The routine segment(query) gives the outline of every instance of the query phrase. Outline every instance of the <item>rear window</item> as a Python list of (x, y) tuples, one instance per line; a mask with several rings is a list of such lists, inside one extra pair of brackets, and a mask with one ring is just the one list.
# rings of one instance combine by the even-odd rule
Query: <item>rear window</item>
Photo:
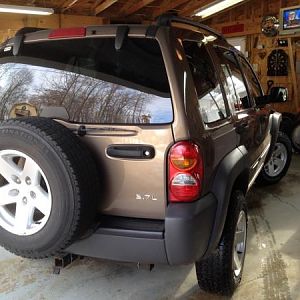
[(160, 48), (156, 40), (141, 38), (127, 38), (121, 50), (116, 51), (114, 46), (115, 38), (87, 38), (82, 39), (51, 41), (25, 44), (20, 53), (17, 57), (13, 57), (9, 48), (0, 53), (0, 119), (25, 115), (36, 115), (56, 118), (78, 123), (127, 124), (164, 124), (173, 122), (173, 111), (168, 80)]

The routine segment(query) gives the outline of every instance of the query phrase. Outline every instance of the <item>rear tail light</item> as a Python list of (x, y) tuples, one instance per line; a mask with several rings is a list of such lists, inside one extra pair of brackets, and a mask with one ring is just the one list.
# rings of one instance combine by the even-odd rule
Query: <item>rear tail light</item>
[(82, 27), (78, 27), (74, 28), (62, 28), (56, 29), (50, 32), (50, 33), (48, 36), (49, 39), (58, 39), (62, 38), (81, 37), (85, 37), (86, 35), (86, 28)]
[(203, 162), (201, 154), (198, 146), (192, 142), (188, 141), (184, 141), (174, 144), (170, 150), (168, 159), (169, 169), (169, 176), (168, 180), (169, 188), (169, 202), (190, 202), (196, 200), (199, 196), (201, 191), (201, 187), (203, 175)]

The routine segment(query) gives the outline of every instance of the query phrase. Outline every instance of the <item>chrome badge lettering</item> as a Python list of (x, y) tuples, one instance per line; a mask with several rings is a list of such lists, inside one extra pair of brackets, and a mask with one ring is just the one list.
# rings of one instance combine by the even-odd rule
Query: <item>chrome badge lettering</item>
[(153, 195), (147, 194), (142, 195), (144, 194), (136, 194), (136, 200), (151, 201), (155, 201), (159, 200)]

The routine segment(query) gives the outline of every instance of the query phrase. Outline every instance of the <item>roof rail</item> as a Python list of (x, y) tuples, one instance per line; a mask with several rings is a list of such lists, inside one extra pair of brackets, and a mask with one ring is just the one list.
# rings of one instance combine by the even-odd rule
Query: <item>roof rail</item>
[(215, 35), (224, 40), (226, 40), (226, 39), (222, 34), (208, 26), (199, 22), (193, 21), (189, 19), (181, 17), (179, 17), (173, 14), (161, 14), (156, 20), (157, 25), (160, 26), (171, 26), (171, 22), (176, 22), (194, 26), (205, 30)]
[(30, 33), (36, 32), (42, 30), (44, 30), (44, 28), (28, 27), (24, 27), (17, 31), (14, 38), (12, 39), (13, 43), (13, 55), (16, 56), (19, 54), (23, 46), (24, 41), (25, 37), (25, 34)]
[(36, 32), (39, 31), (44, 30), (47, 28), (43, 28), (29, 27), (25, 27), (20, 29), (16, 32), (15, 36), (24, 35), (28, 33)]

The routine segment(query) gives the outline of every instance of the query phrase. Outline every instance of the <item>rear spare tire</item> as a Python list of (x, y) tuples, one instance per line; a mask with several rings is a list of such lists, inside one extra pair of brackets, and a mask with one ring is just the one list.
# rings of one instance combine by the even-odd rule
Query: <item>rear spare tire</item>
[(51, 256), (59, 253), (88, 229), (95, 219), (98, 178), (96, 166), (87, 150), (78, 137), (65, 127), (51, 119), (43, 118), (22, 118), (0, 122), (0, 244), (10, 251), (18, 255), (31, 258), (41, 258)]

